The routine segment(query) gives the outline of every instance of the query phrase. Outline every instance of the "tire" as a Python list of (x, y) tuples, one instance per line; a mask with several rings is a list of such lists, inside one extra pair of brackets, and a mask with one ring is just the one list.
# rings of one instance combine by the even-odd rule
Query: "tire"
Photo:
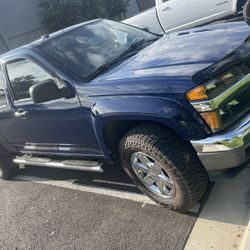
[(238, 0), (237, 3), (237, 13), (243, 10), (245, 3), (246, 5), (247, 0)]
[[(122, 166), (126, 172), (141, 191), (147, 195), (156, 202), (172, 210), (180, 212), (185, 212), (189, 210), (202, 198), (206, 191), (208, 184), (208, 177), (207, 173), (190, 144), (183, 141), (175, 133), (168, 129), (157, 125), (145, 124), (134, 128), (124, 136), (119, 145), (119, 152)], [(168, 184), (162, 188), (162, 181)], [(146, 163), (151, 166), (145, 170)], [(151, 185), (154, 177), (156, 181)], [(163, 173), (165, 176), (162, 180)], [(153, 170), (150, 169), (153, 165)], [(138, 165), (140, 170), (138, 172)]]
[(19, 169), (19, 166), (17, 164), (13, 163), (13, 157), (9, 156), (5, 156), (0, 158), (0, 179), (8, 180), (12, 178), (16, 173)]

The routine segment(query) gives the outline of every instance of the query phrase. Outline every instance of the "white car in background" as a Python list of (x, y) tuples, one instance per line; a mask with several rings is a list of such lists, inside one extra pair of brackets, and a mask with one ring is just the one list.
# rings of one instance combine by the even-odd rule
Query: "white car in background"
[(148, 10), (128, 19), (124, 20), (123, 22), (128, 24), (152, 31), (158, 33), (167, 32), (171, 32), (179, 30), (186, 29), (201, 25), (230, 16), (235, 15), (242, 11), (244, 5), (247, 0), (156, 0), (156, 7)]

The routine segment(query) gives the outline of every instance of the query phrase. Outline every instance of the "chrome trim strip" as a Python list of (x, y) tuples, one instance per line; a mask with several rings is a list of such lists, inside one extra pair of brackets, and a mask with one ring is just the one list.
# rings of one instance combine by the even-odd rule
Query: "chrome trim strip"
[(24, 155), (35, 155), (48, 156), (48, 154), (54, 156), (61, 156), (70, 158), (75, 157), (77, 157), (85, 159), (85, 158), (92, 159), (100, 159), (100, 158), (104, 159), (105, 157), (104, 155), (92, 154), (79, 153), (67, 152), (56, 152), (40, 151), (24, 150), (20, 149), (20, 153)]
[(248, 74), (235, 84), (219, 95), (212, 99), (204, 101), (195, 102), (191, 102), (191, 103), (195, 109), (199, 112), (203, 112), (215, 110), (220, 107), (221, 104), (228, 98), (241, 89), (246, 87), (250, 86), (250, 74)]
[(26, 143), (24, 147), (25, 150), (40, 150), (49, 151), (47, 150), (56, 151), (73, 151), (73, 152), (77, 151), (82, 152), (86, 151), (86, 149), (77, 145), (63, 144), (49, 144), (41, 143), (37, 144), (33, 143)]
[(76, 170), (93, 172), (97, 172), (102, 173), (103, 171), (102, 166), (101, 164), (97, 166), (90, 167), (86, 166), (82, 166), (65, 164), (63, 162), (55, 161), (54, 161), (47, 159), (47, 161), (40, 162), (36, 161), (32, 161), (32, 157), (28, 160), (20, 158), (16, 158), (12, 161), (14, 161), (14, 163), (24, 165), (30, 165), (44, 167), (58, 168)]
[(198, 153), (205, 153), (220, 152), (240, 149), (240, 148), (249, 146), (250, 144), (250, 113), (248, 116), (243, 119), (240, 123), (235, 126), (229, 131), (223, 134), (212, 136), (202, 140), (195, 141), (191, 141), (192, 144)]

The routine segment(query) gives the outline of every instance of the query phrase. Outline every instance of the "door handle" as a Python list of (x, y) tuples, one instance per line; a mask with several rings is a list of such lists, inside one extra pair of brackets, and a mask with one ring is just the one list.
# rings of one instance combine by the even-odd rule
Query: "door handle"
[(160, 11), (169, 11), (173, 9), (170, 7), (166, 7)]
[(18, 109), (15, 113), (15, 116), (21, 118), (26, 118), (28, 112), (22, 109)]

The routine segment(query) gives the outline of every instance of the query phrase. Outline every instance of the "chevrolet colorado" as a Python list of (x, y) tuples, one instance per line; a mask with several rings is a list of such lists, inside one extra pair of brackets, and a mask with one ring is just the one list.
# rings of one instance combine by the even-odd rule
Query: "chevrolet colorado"
[(209, 171), (230, 169), (246, 163), (250, 155), (250, 116), (249, 112), (250, 94), (250, 27), (245, 23), (241, 22), (217, 24), (165, 35), (157, 35), (123, 24), (107, 20), (93, 20), (47, 35), (28, 45), (3, 54), (0, 59), (0, 176), (4, 179), (10, 179), (20, 166), (29, 165), (60, 168), (79, 169), (88, 171), (101, 172), (110, 164), (120, 163), (139, 189), (157, 202), (171, 209), (182, 212), (188, 210), (201, 199), (207, 188)]

